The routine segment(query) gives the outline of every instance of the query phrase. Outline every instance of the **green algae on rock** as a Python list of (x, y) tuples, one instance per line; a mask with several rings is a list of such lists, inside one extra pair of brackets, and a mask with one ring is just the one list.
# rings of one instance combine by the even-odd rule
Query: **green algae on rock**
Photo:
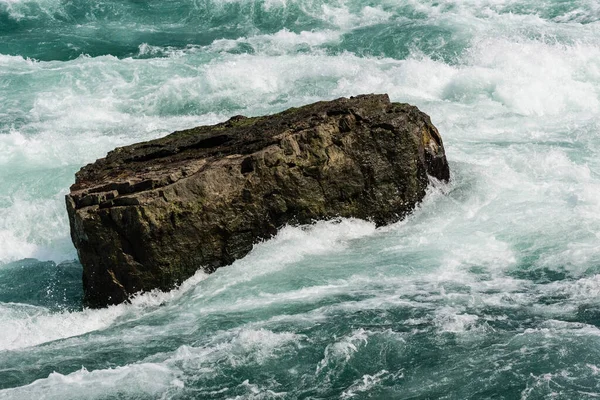
[(160, 139), (115, 149), (104, 158), (82, 168), (76, 175), (76, 182), (66, 197), (72, 238), (84, 268), (83, 281), (86, 305), (97, 307), (123, 302), (133, 293), (155, 289), (168, 290), (201, 269), (210, 272), (246, 255), (257, 241), (271, 236), (284, 224), (304, 224), (320, 219), (339, 217), (353, 217), (371, 220), (379, 226), (397, 221), (409, 213), (424, 196), (430, 176), (443, 181), (449, 180), (449, 169), (440, 135), (428, 116), (411, 105), (390, 102), (388, 95), (363, 95), (321, 102), (267, 116), (251, 118), (237, 116), (224, 123), (177, 132)]

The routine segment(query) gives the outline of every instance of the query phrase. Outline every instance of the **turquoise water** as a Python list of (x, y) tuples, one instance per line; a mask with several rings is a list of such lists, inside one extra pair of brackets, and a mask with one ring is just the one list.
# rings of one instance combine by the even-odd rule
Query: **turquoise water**
[[(600, 4), (595, 0), (174, 0), (0, 0), (0, 399), (586, 399), (600, 397)], [(222, 121), (235, 114), (260, 115), (319, 100), (370, 92), (388, 93), (393, 100), (413, 103), (429, 114), (443, 135), (453, 174), (451, 184), (432, 186), (424, 202), (407, 220), (382, 229), (360, 220), (323, 221), (309, 227), (285, 227), (276, 238), (257, 245), (247, 257), (209, 276), (199, 273), (171, 292), (141, 294), (130, 303), (99, 310), (81, 308), (80, 266), (69, 237), (64, 198), (77, 170), (115, 147), (165, 135), (174, 130)]]

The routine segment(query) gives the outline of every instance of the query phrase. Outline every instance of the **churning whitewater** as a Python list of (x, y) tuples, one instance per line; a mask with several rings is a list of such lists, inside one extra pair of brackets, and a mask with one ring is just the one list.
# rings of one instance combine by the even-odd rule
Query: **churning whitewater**
[[(600, 398), (600, 6), (596, 0), (199, 0), (164, 1), (68, 0), (0, 0), (0, 399), (547, 399)], [(324, 221), (305, 227), (286, 227), (273, 239), (257, 245), (248, 256), (209, 276), (199, 273), (171, 292), (139, 295), (129, 303), (98, 310), (82, 309), (81, 268), (70, 240), (64, 198), (77, 170), (117, 146), (157, 138), (175, 130), (220, 122), (235, 114), (262, 115), (313, 102), (362, 93), (388, 93), (393, 101), (413, 103), (429, 114), (443, 136), (453, 175), (451, 183), (432, 185), (423, 204), (405, 221), (381, 229), (361, 220)]]

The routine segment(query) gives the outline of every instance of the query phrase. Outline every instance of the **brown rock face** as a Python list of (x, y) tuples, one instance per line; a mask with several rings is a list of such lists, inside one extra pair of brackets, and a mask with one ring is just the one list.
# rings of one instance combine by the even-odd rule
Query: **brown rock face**
[(337, 217), (354, 217), (371, 220), (380, 225), (397, 221), (409, 213), (424, 196), (429, 175), (444, 181), (449, 180), (449, 170), (440, 136), (429, 117), (413, 106), (390, 102), (387, 95), (364, 95), (294, 108), (275, 115), (254, 118), (234, 117), (224, 123), (177, 132), (160, 139), (116, 149), (78, 172), (70, 194), (66, 196), (72, 238), (84, 268), (83, 281), (87, 306), (98, 307), (123, 302), (133, 293), (158, 288), (166, 291), (201, 269), (210, 272), (246, 255), (257, 241), (272, 236), (281, 225), (310, 223), (315, 220)]

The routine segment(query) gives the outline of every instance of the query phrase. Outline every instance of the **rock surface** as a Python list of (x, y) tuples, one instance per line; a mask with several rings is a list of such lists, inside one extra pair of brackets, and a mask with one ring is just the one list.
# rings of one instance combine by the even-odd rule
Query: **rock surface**
[(103, 158), (82, 168), (76, 175), (76, 181), (66, 198), (72, 238), (84, 268), (83, 279), (86, 305), (96, 307), (123, 302), (133, 293), (157, 288), (167, 290), (191, 276), (199, 269), (211, 272), (247, 254), (258, 240), (271, 237), (281, 225), (310, 223), (315, 220), (337, 217), (354, 217), (372, 220), (379, 226), (402, 219), (424, 197), (429, 175), (443, 181), (449, 180), (449, 170), (440, 136), (427, 115), (410, 105), (390, 102), (387, 95), (364, 95), (294, 108), (275, 115), (252, 118), (237, 116), (224, 123), (177, 132), (160, 139), (116, 149)]

